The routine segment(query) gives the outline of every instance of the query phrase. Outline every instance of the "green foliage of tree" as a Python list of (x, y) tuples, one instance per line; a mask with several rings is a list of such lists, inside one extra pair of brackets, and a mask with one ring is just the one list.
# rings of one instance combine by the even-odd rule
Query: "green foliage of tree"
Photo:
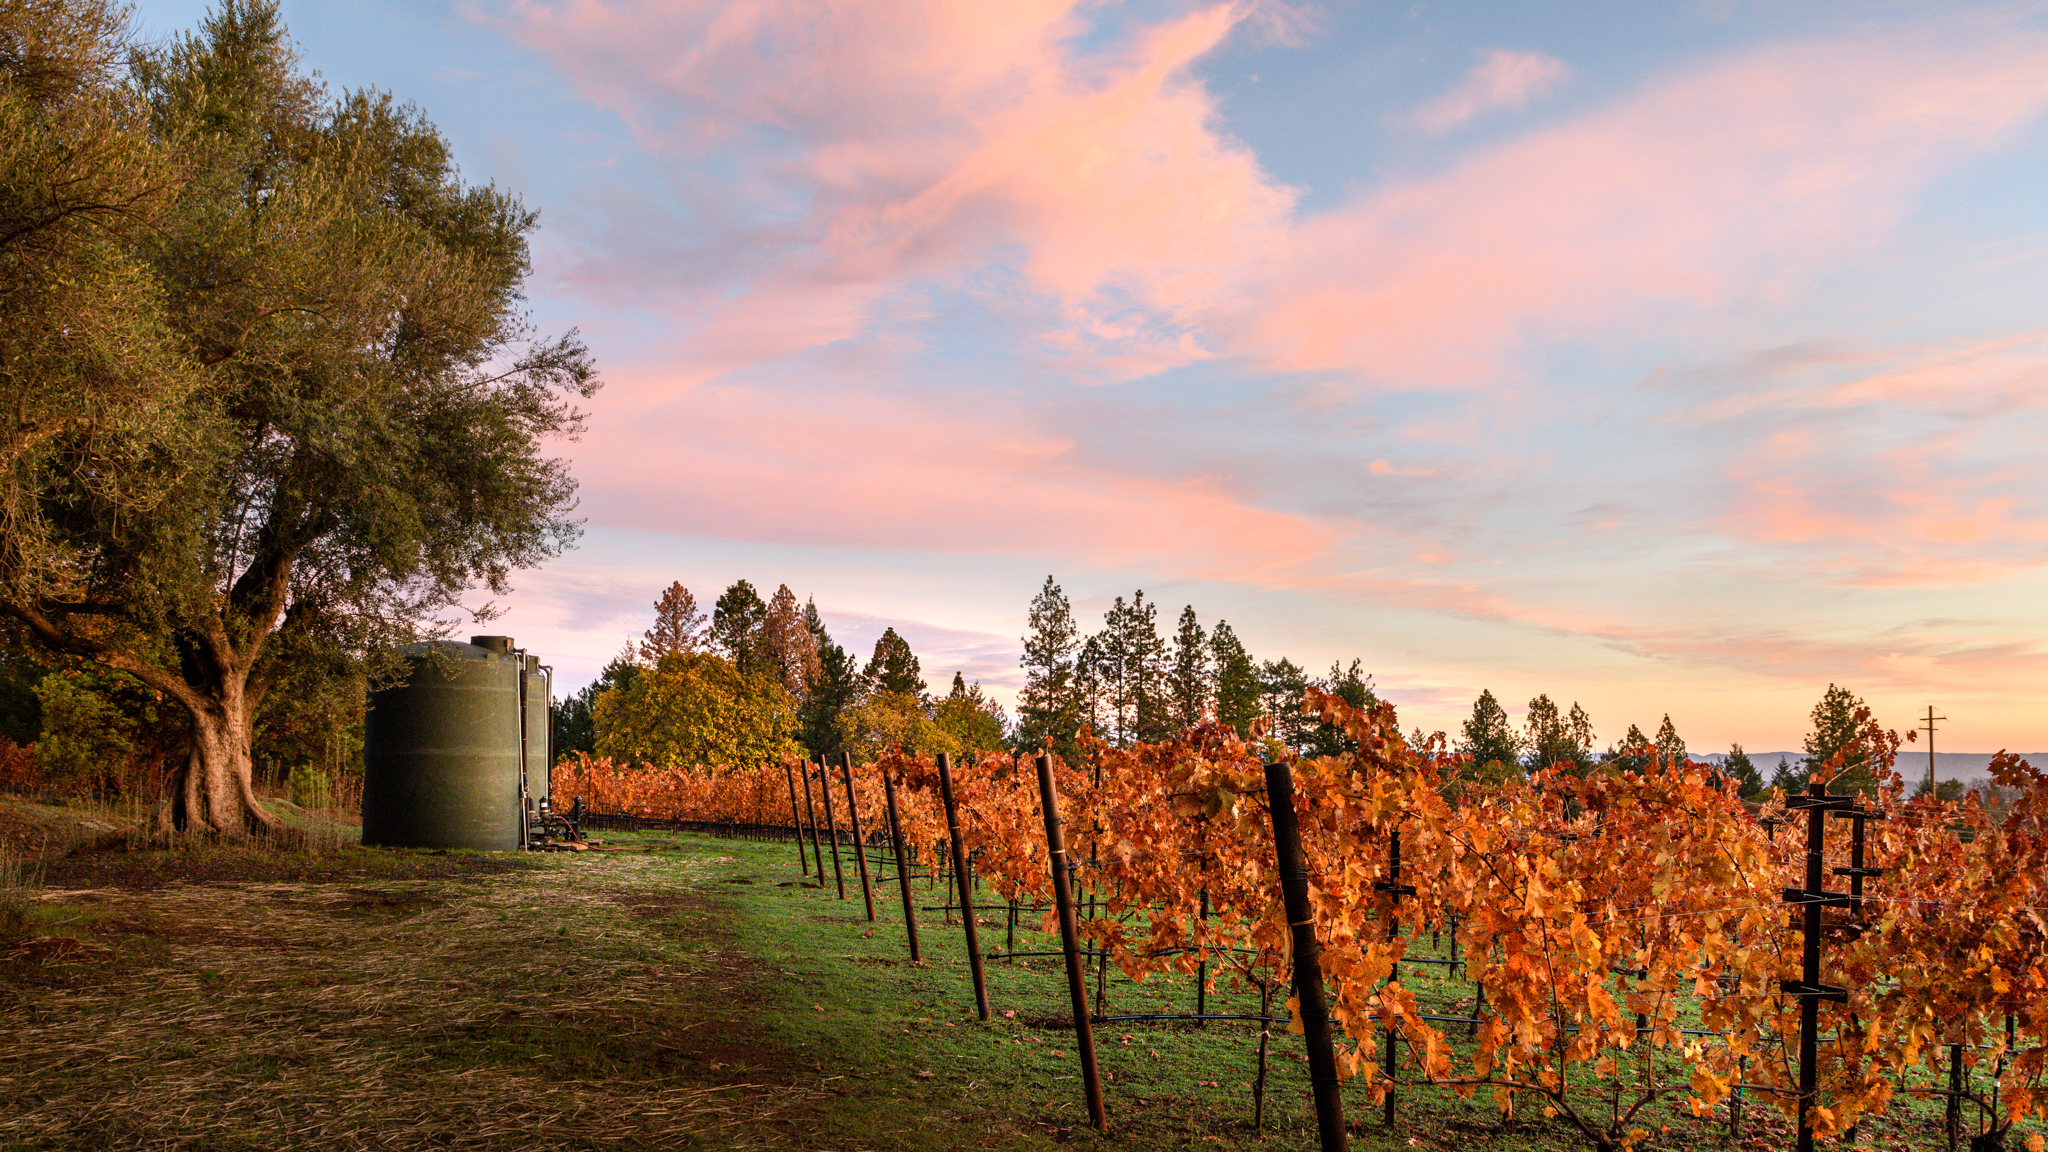
[(715, 602), (710, 629), (710, 639), (717, 650), (744, 672), (754, 672), (765, 657), (763, 632), (768, 613), (768, 606), (748, 580), (741, 579), (734, 582)]
[(608, 691), (627, 687), (641, 670), (628, 653), (622, 653), (606, 665), (597, 679), (557, 703), (551, 719), (552, 746), (557, 760), (577, 752), (596, 755), (595, 708), (598, 700)]
[(1105, 613), (1103, 629), (1084, 645), (1089, 671), (1100, 692), (1102, 737), (1118, 747), (1166, 738), (1174, 730), (1173, 704), (1168, 682), (1167, 649), (1157, 629), (1157, 606), (1139, 590), (1129, 602), (1119, 595)]
[[(1358, 709), (1369, 710), (1379, 702), (1369, 674), (1364, 672), (1362, 660), (1354, 658), (1347, 667), (1340, 661), (1334, 661), (1327, 676), (1316, 680), (1316, 686)], [(1315, 756), (1341, 756), (1355, 750), (1356, 743), (1334, 725), (1318, 722), (1308, 733), (1304, 754)]]
[(1529, 768), (1533, 770), (1563, 764), (1580, 774), (1593, 764), (1592, 743), (1594, 738), (1590, 717), (1576, 700), (1567, 714), (1546, 694), (1540, 694), (1530, 701), (1524, 723), (1523, 747), (1527, 750)]
[(1171, 665), (1167, 686), (1171, 704), (1172, 722), (1176, 729), (1183, 729), (1201, 723), (1207, 717), (1212, 685), (1211, 658), (1208, 635), (1200, 625), (1192, 605), (1187, 605), (1180, 617), (1174, 639)]
[(36, 744), (36, 767), (45, 786), (56, 792), (75, 795), (115, 795), (137, 787), (157, 773), (174, 750), (177, 734), (162, 708), (160, 696), (132, 677), (87, 668), (50, 671), (37, 682), (34, 691), (41, 705), (43, 725)]
[(41, 704), (34, 687), (49, 670), (29, 654), (12, 649), (5, 642), (4, 636), (0, 636), (0, 737), (18, 746), (33, 744), (40, 734), (43, 720)]
[(1685, 742), (1678, 734), (1668, 713), (1664, 715), (1653, 744), (1663, 762), (1670, 764), (1682, 764), (1688, 762), (1689, 758)]
[[(1811, 728), (1803, 742), (1805, 755), (1800, 764), (1809, 773), (1823, 770), (1830, 778), (1830, 790), (1839, 793), (1867, 793), (1876, 790), (1870, 746), (1877, 726), (1864, 701), (1848, 690), (1831, 683), (1810, 714)], [(1837, 755), (1843, 755), (1843, 764), (1838, 768), (1825, 768)]]
[(867, 681), (873, 691), (908, 696), (922, 700), (927, 686), (920, 674), (920, 663), (905, 640), (891, 626), (878, 638), (865, 671)]
[(1242, 736), (1248, 734), (1251, 726), (1262, 713), (1260, 667), (1247, 651), (1227, 621), (1219, 621), (1210, 637), (1211, 668), (1214, 677), (1213, 696), (1216, 720), (1230, 726)]
[(861, 688), (856, 658), (842, 646), (833, 641), (814, 602), (807, 601), (804, 620), (816, 643), (818, 670), (799, 709), (803, 743), (812, 756), (822, 756), (842, 751), (839, 741), (837, 721), (841, 713), (858, 699)]
[(1739, 743), (1734, 743), (1720, 765), (1722, 774), (1735, 784), (1739, 796), (1746, 800), (1755, 799), (1765, 790), (1766, 784), (1760, 772)]
[(88, 484), (99, 501), (143, 509), (162, 499), (155, 472), (179, 473), (176, 459), (143, 468), (158, 436), (175, 443), (180, 402), (206, 383), (187, 343), (180, 339), (152, 260), (172, 219), (177, 192), (189, 176), (178, 135), (152, 125), (147, 94), (124, 66), (130, 50), (126, 8), (109, 0), (18, 0), (0, 5), (0, 412), (0, 585), (20, 598), (70, 590), (91, 544), (67, 538), (49, 503), (53, 484)]
[(1077, 663), (1081, 641), (1066, 595), (1051, 575), (1030, 603), (1020, 665), (1025, 671), (1026, 682), (1018, 697), (1018, 719), (1014, 742), (1021, 752), (1047, 750), (1068, 759), (1077, 753), (1076, 738), (1082, 719)]
[(1460, 738), (1454, 746), (1455, 751), (1471, 758), (1469, 771), (1473, 778), (1481, 780), (1497, 780), (1512, 776), (1518, 769), (1522, 745), (1506, 712), (1488, 688), (1474, 702), (1471, 714), (1462, 724)]
[(1310, 748), (1320, 723), (1319, 718), (1303, 715), (1302, 708), (1311, 679), (1304, 668), (1286, 657), (1264, 663), (1260, 667), (1260, 706), (1263, 714), (1271, 719), (1270, 737), (1298, 752), (1305, 752)]
[(971, 685), (965, 682), (963, 674), (956, 671), (949, 695), (933, 703), (932, 718), (937, 727), (952, 736), (965, 754), (1003, 749), (1008, 725), (1006, 713), (999, 703), (985, 695), (978, 682)]
[(1787, 794), (1804, 791), (1809, 787), (1809, 774), (1803, 767), (1803, 762), (1795, 763), (1782, 757), (1773, 771), (1768, 787)]
[(873, 760), (893, 746), (925, 753), (944, 752), (957, 757), (967, 750), (955, 735), (939, 725), (934, 719), (929, 705), (919, 694), (879, 689), (868, 693), (839, 716), (839, 735), (842, 748), (852, 752), (857, 760)]
[[(254, 799), (252, 747), (263, 704), (299, 661), (337, 652), (373, 676), (372, 656), (418, 636), (436, 613), (458, 608), (478, 589), (505, 594), (510, 573), (556, 554), (574, 539), (573, 484), (562, 461), (543, 456), (543, 445), (580, 429), (573, 399), (597, 388), (587, 352), (573, 336), (535, 340), (519, 306), (535, 215), (499, 189), (463, 185), (447, 144), (417, 110), (370, 90), (333, 98), (299, 70), (274, 1), (225, 0), (200, 31), (134, 57), (132, 84), (149, 140), (175, 153), (178, 178), (127, 242), (146, 272), (176, 362), (150, 356), (165, 384), (134, 384), (147, 403), (106, 425), (64, 427), (16, 458), (9, 509), (29, 522), (10, 526), (0, 570), (0, 608), (24, 622), (39, 646), (133, 676), (186, 712), (191, 749), (164, 823), (231, 836), (281, 827)], [(133, 364), (113, 374), (132, 382), (150, 375)]]
[[(1934, 789), (1935, 798), (1944, 802), (1958, 802), (1965, 798), (1970, 788), (1959, 780), (1951, 779), (1938, 781)], [(1927, 795), (1928, 791), (1927, 782), (1923, 778), (1915, 788), (1913, 794), (1915, 798)]]
[(622, 687), (599, 694), (593, 709), (596, 754), (619, 761), (667, 765), (754, 765), (802, 754), (794, 738), (799, 730), (795, 703), (772, 675), (764, 671), (743, 674), (733, 662), (715, 653), (667, 654), (653, 669), (641, 669)]
[(1603, 765), (1615, 771), (1642, 773), (1651, 771), (1655, 767), (1657, 750), (1653, 740), (1643, 732), (1638, 725), (1631, 724), (1619, 742), (1608, 750), (1601, 759)]

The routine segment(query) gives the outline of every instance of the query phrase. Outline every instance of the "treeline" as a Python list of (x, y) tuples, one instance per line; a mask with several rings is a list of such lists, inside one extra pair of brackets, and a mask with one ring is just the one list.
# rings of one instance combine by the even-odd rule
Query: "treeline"
[(1247, 734), (1265, 716), (1268, 736), (1307, 754), (1338, 754), (1348, 747), (1340, 731), (1301, 712), (1309, 688), (1320, 688), (1362, 708), (1377, 699), (1360, 660), (1315, 677), (1289, 659), (1255, 660), (1225, 620), (1206, 630), (1188, 605), (1170, 641), (1160, 633), (1156, 604), (1139, 592), (1114, 599), (1098, 632), (1084, 635), (1060, 586), (1051, 576), (1031, 605), (1022, 661), (1027, 680), (1014, 724), (1003, 707), (957, 670), (945, 695), (928, 692), (918, 656), (893, 628), (885, 630), (865, 663), (833, 640), (813, 600), (801, 604), (785, 584), (764, 602), (752, 583), (739, 579), (704, 614), (691, 590), (674, 582), (655, 604), (655, 623), (593, 682), (562, 702), (554, 720), (557, 759), (580, 751), (610, 760), (665, 765), (758, 763), (791, 755), (823, 755), (848, 750), (872, 760), (892, 745), (927, 752), (1052, 751), (1075, 757), (1084, 727), (1115, 746), (1169, 739), (1190, 725), (1218, 719)]
[(597, 680), (562, 702), (555, 715), (556, 758), (582, 751), (613, 760), (664, 765), (745, 764), (850, 751), (872, 759), (891, 744), (961, 754), (1006, 748), (1010, 728), (1003, 708), (956, 671), (949, 692), (940, 697), (928, 692), (919, 659), (894, 628), (885, 629), (866, 662), (833, 640), (812, 599), (800, 605), (785, 583), (766, 602), (744, 578), (726, 589), (706, 616), (692, 591), (676, 581), (656, 601), (654, 625), (607, 666)]
[[(1469, 758), (1468, 775), (1496, 782), (1558, 765), (1581, 777), (1599, 767), (1643, 773), (1693, 759), (1667, 712), (1653, 737), (1631, 722), (1622, 738), (1599, 751), (1591, 717), (1576, 700), (1565, 711), (1546, 693), (1531, 699), (1519, 731), (1490, 690), (1482, 690), (1451, 749)], [(1792, 792), (1806, 789), (1813, 771), (1829, 770), (1832, 791), (1870, 793), (1881, 783), (1876, 774), (1900, 745), (1899, 735), (1882, 727), (1864, 700), (1849, 690), (1831, 683), (1810, 714), (1810, 728), (1803, 740), (1803, 757), (1781, 758), (1767, 779), (1739, 743), (1733, 743), (1717, 765), (1722, 776), (1735, 783), (1743, 799), (1754, 799), (1770, 789)], [(1957, 780), (1938, 783), (1936, 797), (1946, 801), (1960, 800), (1966, 788)], [(1923, 779), (1915, 795), (1929, 790)], [(1841, 764), (1829, 769), (1839, 755)]]
[(1050, 575), (1030, 606), (1021, 664), (1026, 674), (1012, 744), (1020, 750), (1048, 749), (1071, 758), (1084, 725), (1115, 747), (1168, 740), (1189, 726), (1214, 719), (1248, 735), (1261, 717), (1270, 717), (1267, 735), (1300, 753), (1332, 756), (1348, 750), (1348, 740), (1334, 727), (1302, 713), (1308, 688), (1320, 688), (1361, 709), (1378, 700), (1361, 660), (1333, 663), (1326, 676), (1313, 676), (1289, 658), (1258, 661), (1246, 649), (1226, 619), (1205, 630), (1191, 605), (1183, 607), (1170, 641), (1160, 632), (1157, 603), (1138, 590), (1129, 601), (1118, 595), (1104, 615), (1101, 631), (1083, 635), (1062, 587)]

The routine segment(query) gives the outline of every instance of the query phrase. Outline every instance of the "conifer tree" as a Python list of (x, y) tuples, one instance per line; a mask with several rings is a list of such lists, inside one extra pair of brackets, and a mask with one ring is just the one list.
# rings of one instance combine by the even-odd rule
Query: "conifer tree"
[(1662, 761), (1669, 765), (1682, 765), (1689, 760), (1685, 743), (1679, 736), (1668, 713), (1664, 717), (1653, 743)]
[(1821, 771), (1837, 754), (1845, 754), (1842, 767), (1832, 770), (1831, 790), (1842, 793), (1871, 791), (1875, 787), (1869, 748), (1877, 731), (1876, 722), (1869, 716), (1864, 700), (1848, 690), (1831, 683), (1810, 715), (1812, 727), (1802, 744), (1806, 753), (1800, 764), (1807, 773)]
[(1456, 752), (1471, 757), (1471, 771), (1478, 779), (1499, 779), (1514, 773), (1519, 763), (1521, 743), (1515, 734), (1508, 715), (1489, 689), (1484, 689), (1473, 705), (1471, 715), (1461, 724), (1461, 736), (1455, 747)]
[(1175, 635), (1172, 668), (1168, 678), (1173, 710), (1173, 726), (1183, 729), (1200, 723), (1206, 718), (1210, 697), (1211, 674), (1208, 636), (1198, 622), (1194, 608), (1185, 606)]
[(767, 607), (749, 581), (742, 579), (735, 581), (719, 598), (714, 606), (710, 635), (713, 642), (743, 675), (757, 671), (763, 659), (762, 631), (767, 615)]
[(820, 657), (817, 638), (810, 628), (806, 613), (798, 604), (791, 589), (783, 583), (768, 604), (761, 628), (761, 644), (768, 670), (791, 696), (800, 703), (806, 698), (811, 684), (820, 673)]
[(1733, 743), (1721, 764), (1721, 773), (1734, 784), (1739, 797), (1746, 800), (1755, 798), (1765, 789), (1765, 783), (1759, 771), (1739, 743)]
[(832, 640), (814, 601), (808, 600), (804, 611), (804, 621), (816, 647), (818, 662), (816, 675), (809, 685), (799, 710), (802, 741), (810, 755), (825, 755), (843, 750), (839, 736), (838, 720), (842, 712), (857, 702), (860, 692), (855, 658), (842, 646)]
[(928, 685), (920, 676), (920, 664), (907, 642), (890, 626), (877, 641), (864, 675), (873, 691), (896, 693), (921, 701)]
[(1219, 621), (1210, 637), (1211, 664), (1216, 718), (1244, 736), (1261, 713), (1259, 666), (1246, 650), (1227, 621)]
[(1020, 662), (1027, 679), (1018, 699), (1017, 744), (1022, 751), (1049, 750), (1064, 757), (1073, 755), (1075, 738), (1081, 722), (1077, 661), (1081, 642), (1066, 596), (1051, 575), (1030, 605)]
[(638, 647), (638, 663), (651, 668), (658, 663), (661, 656), (671, 653), (689, 654), (699, 650), (705, 645), (707, 620), (699, 610), (693, 593), (679, 582), (672, 582), (655, 605), (656, 615), (654, 623), (643, 635)]

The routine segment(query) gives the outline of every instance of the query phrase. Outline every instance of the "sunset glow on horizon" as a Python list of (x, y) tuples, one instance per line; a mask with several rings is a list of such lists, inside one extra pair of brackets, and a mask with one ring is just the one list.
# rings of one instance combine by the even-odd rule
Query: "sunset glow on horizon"
[[(306, 64), (336, 87), (376, 86), (419, 105), (450, 139), (468, 180), (506, 185), (542, 214), (529, 301), (540, 332), (581, 327), (606, 381), (571, 457), (588, 524), (576, 551), (523, 575), (497, 623), (582, 684), (648, 623), (660, 588), (679, 579), (707, 603), (737, 578), (814, 597), (835, 637), (863, 656), (886, 626), (907, 636), (937, 689), (958, 669), (1011, 701), (1027, 601), (1052, 573), (1090, 630), (1117, 594), (1229, 621), (1256, 658), (1290, 657), (1316, 673), (1357, 656), (1409, 724), (1454, 731), (1481, 688), (1518, 707), (1539, 692), (1587, 707), (1602, 747), (1668, 713), (1694, 752), (1795, 748), (1830, 682), (1865, 696), (1888, 727), (1936, 705), (1943, 752), (2048, 749), (2048, 173), (2048, 13), (2031, 4), (1549, 6), (910, 0), (468, 0), (458, 3), (284, 1)], [(143, 0), (136, 22), (149, 37), (195, 26), (206, 4)]]

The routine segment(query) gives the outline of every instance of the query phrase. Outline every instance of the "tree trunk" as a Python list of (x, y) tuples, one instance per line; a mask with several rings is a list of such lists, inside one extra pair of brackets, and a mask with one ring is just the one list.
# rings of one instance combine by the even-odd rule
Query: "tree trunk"
[(203, 707), (189, 707), (192, 745), (185, 766), (166, 783), (171, 802), (158, 808), (156, 832), (176, 830), (231, 839), (282, 833), (287, 829), (283, 822), (262, 808), (254, 791), (252, 748), (254, 704), (246, 691), (246, 677), (231, 674), (222, 678), (214, 695), (203, 698)]

